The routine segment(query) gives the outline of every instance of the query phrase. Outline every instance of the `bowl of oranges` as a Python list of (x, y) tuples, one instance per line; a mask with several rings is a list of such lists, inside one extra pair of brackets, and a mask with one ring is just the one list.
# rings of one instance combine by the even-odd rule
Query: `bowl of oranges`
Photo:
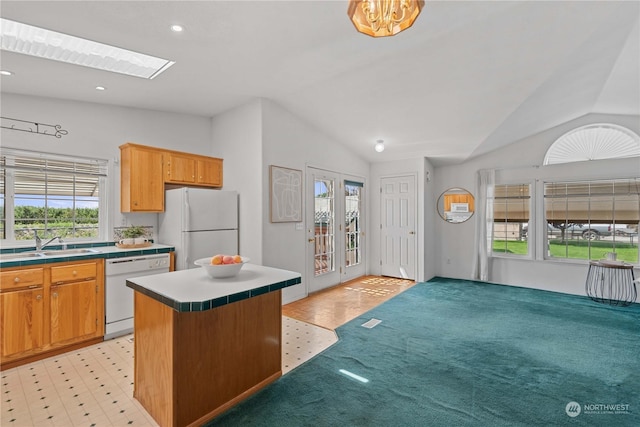
[(225, 278), (232, 277), (238, 274), (244, 264), (249, 261), (249, 258), (238, 255), (231, 255), (217, 254), (212, 257), (202, 258), (193, 262), (195, 264), (203, 268), (211, 278)]

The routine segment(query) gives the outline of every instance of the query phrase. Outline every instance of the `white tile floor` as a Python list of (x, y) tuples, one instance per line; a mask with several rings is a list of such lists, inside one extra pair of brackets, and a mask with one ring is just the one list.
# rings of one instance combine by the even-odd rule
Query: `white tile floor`
[[(158, 426), (155, 422), (133, 397), (133, 342), (131, 334), (78, 350), (1, 372), (1, 412), (0, 425), (4, 427), (61, 426)], [(283, 316), (282, 338), (283, 342), (282, 361), (283, 374), (285, 374), (335, 343), (337, 339), (336, 332)]]

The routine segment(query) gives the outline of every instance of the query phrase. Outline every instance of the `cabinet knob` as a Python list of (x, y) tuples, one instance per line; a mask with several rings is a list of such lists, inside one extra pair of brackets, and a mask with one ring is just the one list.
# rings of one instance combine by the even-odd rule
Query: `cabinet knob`
[(42, 295), (37, 295), (36, 297), (36, 301), (37, 299), (38, 301), (42, 299)]
[(56, 298), (57, 297), (58, 297), (57, 291), (56, 293), (55, 291), (52, 295), (52, 297)]
[(74, 270), (72, 273), (74, 276), (77, 275), (77, 271)]
[(20, 278), (19, 277), (15, 277), (14, 280), (15, 284), (16, 283), (20, 282)]

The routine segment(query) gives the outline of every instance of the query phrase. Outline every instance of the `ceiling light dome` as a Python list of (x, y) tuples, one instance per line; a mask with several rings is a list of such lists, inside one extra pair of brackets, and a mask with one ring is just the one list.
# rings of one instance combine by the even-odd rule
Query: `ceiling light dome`
[(384, 141), (382, 140), (377, 140), (376, 144), (375, 144), (374, 148), (376, 152), (380, 152), (384, 151), (385, 147), (384, 145)]

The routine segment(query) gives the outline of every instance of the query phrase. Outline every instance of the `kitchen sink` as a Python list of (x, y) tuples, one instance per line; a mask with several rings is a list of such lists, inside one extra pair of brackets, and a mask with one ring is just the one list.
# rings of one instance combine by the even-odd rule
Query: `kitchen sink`
[(27, 258), (42, 257), (43, 255), (42, 253), (30, 252), (24, 252), (22, 253), (16, 253), (0, 254), (0, 261), (4, 261), (16, 259)]
[(101, 251), (94, 249), (86, 249), (78, 248), (76, 249), (69, 249), (51, 250), (39, 252), (30, 252), (14, 253), (0, 254), (0, 261), (6, 261), (18, 259), (30, 258), (34, 258), (51, 257), (69, 255), (91, 253), (100, 253)]
[(101, 251), (93, 249), (85, 249), (79, 248), (77, 249), (69, 249), (53, 250), (41, 252), (43, 255), (48, 256), (57, 256), (71, 254), (95, 253), (100, 253)]

